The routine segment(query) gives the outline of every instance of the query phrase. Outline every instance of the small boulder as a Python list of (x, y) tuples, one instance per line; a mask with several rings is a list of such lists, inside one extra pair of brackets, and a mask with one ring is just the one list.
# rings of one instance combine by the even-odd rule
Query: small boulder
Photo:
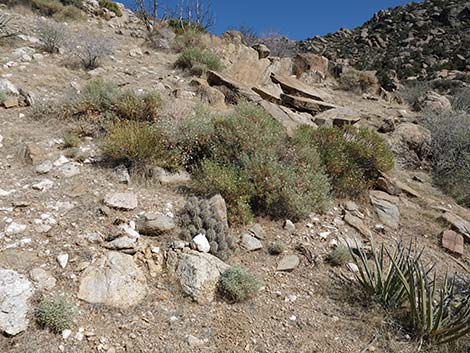
[(255, 251), (263, 248), (263, 246), (260, 240), (259, 240), (253, 236), (247, 233), (243, 233), (241, 239), (241, 243), (242, 247), (246, 249), (248, 251)]
[(464, 251), (464, 239), (462, 235), (455, 232), (451, 230), (447, 230), (442, 233), (442, 246), (448, 251), (455, 254), (459, 255), (463, 255)]
[(192, 240), (198, 251), (205, 253), (208, 253), (210, 250), (210, 246), (209, 242), (204, 234), (198, 234)]
[(29, 310), (28, 301), (33, 293), (33, 288), (31, 282), (15, 271), (6, 269), (0, 269), (0, 331), (4, 332), (5, 334), (13, 336), (27, 329), (29, 321), (27, 317)]
[(292, 271), (299, 266), (300, 262), (300, 260), (298, 256), (294, 255), (285, 255), (278, 264), (277, 269), (277, 271), (288, 271), (286, 272)]
[(161, 214), (156, 214), (146, 213), (141, 216), (137, 222), (137, 229), (139, 233), (144, 235), (153, 236), (159, 235), (170, 232), (176, 228), (176, 225), (174, 219), (165, 215)]
[(271, 53), (271, 51), (266, 45), (262, 44), (257, 44), (251, 47), (256, 50), (258, 52), (259, 58), (260, 59), (268, 58)]
[(112, 208), (124, 210), (132, 210), (136, 208), (138, 204), (137, 201), (137, 197), (134, 193), (128, 192), (123, 193), (111, 193), (107, 195), (104, 200), (105, 205)]

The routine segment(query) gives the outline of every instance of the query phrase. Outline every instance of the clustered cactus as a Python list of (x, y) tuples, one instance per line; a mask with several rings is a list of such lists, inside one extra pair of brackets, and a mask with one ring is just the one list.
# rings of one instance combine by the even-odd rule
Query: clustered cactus
[(222, 259), (228, 258), (235, 245), (232, 237), (228, 233), (228, 227), (210, 204), (208, 200), (191, 197), (180, 213), (181, 239), (190, 242), (197, 234), (204, 234), (210, 243), (210, 253)]

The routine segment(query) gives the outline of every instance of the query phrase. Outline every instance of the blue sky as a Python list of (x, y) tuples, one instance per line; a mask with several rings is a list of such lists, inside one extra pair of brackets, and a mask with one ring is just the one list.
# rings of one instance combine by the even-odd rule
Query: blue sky
[[(230, 28), (236, 28), (243, 25), (253, 28), (260, 34), (275, 31), (284, 34), (293, 39), (304, 39), (318, 34), (322, 35), (335, 31), (341, 27), (353, 28), (363, 23), (379, 10), (409, 3), (409, 0), (291, 0), (287, 1), (273, 0), (212, 0), (213, 6), (216, 18), (216, 24), (213, 31), (219, 34)], [(161, 5), (174, 3), (178, 0), (160, 0)], [(133, 4), (133, 0), (120, 0), (128, 5)]]

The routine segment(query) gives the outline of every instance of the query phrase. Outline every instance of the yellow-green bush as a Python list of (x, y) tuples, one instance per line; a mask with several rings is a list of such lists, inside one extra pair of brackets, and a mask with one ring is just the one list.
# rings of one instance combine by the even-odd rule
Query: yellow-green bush
[(29, 2), (32, 8), (36, 10), (45, 16), (52, 16), (56, 19), (61, 21), (72, 20), (78, 20), (83, 18), (83, 13), (80, 9), (81, 3), (80, 1), (70, 1), (48, 0), (30, 0)]
[(230, 301), (239, 302), (244, 301), (253, 297), (258, 293), (262, 286), (261, 282), (253, 275), (242, 268), (235, 267), (227, 270), (221, 274), (219, 282), (219, 290), (222, 295)]
[(117, 17), (122, 17), (122, 12), (118, 4), (113, 1), (109, 0), (99, 0), (99, 6), (103, 8), (105, 8), (115, 13)]
[(185, 49), (175, 63), (175, 67), (185, 70), (189, 70), (192, 74), (200, 76), (205, 73), (209, 70), (218, 71), (222, 69), (223, 65), (219, 58), (211, 51), (207, 49), (202, 49), (195, 47)]
[(318, 151), (324, 164), (335, 194), (340, 197), (357, 197), (373, 185), (379, 176), (379, 171), (385, 172), (393, 168), (393, 155), (387, 143), (375, 132), (366, 128), (357, 128), (349, 126), (344, 128), (324, 128), (314, 129), (308, 126), (302, 126), (297, 129), (294, 139), (294, 144), (303, 148), (314, 146)]

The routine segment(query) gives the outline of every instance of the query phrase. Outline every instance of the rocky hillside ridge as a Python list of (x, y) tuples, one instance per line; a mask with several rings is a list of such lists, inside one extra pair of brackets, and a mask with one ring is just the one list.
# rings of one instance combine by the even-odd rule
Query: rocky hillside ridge
[[(380, 352), (415, 353), (421, 343), (389, 325), (390, 318), (369, 301), (362, 301), (349, 282), (338, 279), (352, 278), (359, 268), (350, 259), (333, 268), (329, 260), (332, 249), (345, 246), (369, 248), (371, 244), (385, 244), (392, 249), (400, 239), (407, 243), (414, 240), (425, 247), (424, 260), (435, 263), (438, 273), (467, 278), (469, 264), (470, 212), (435, 188), (426, 169), (403, 169), (409, 165), (420, 167), (426, 165), (430, 131), (416, 124), (417, 114), (374, 85), (363, 93), (343, 91), (329, 72), (327, 58), (305, 53), (293, 59), (273, 57), (266, 47), (258, 45), (251, 48), (243, 45), (239, 33), (229, 32), (220, 37), (205, 35), (201, 40), (222, 60), (224, 68), (195, 78), (190, 72), (174, 69), (179, 55), (170, 48), (176, 34), (163, 28), (157, 46), (149, 45), (146, 29), (136, 16), (122, 8), (123, 17), (93, 11), (84, 22), (68, 22), (65, 29), (72, 38), (91, 31), (113, 44), (113, 54), (102, 58), (98, 67), (91, 70), (72, 65), (65, 45), (53, 53), (44, 52), (35, 23), (39, 17), (26, 11), (1, 8), (0, 13), (12, 17), (11, 24), (21, 34), (0, 45), (0, 89), (5, 95), (0, 107), (0, 331), (0, 351), (13, 353), (60, 352), (206, 352), (327, 353)], [(257, 217), (251, 225), (226, 227), (227, 207), (221, 195), (195, 202), (189, 197), (193, 179), (186, 171), (172, 172), (156, 167), (145, 183), (132, 173), (127, 164), (106, 165), (100, 133), (86, 132), (86, 121), (59, 119), (45, 109), (77, 95), (98, 78), (134, 93), (159, 92), (163, 102), (157, 116), (179, 120), (195, 118), (195, 108), (204, 103), (213, 114), (232, 112), (234, 103), (248, 101), (262, 107), (291, 134), (301, 123), (315, 127), (353, 125), (379, 131), (392, 147), (398, 160), (394, 169), (380, 176), (375, 187), (358, 200), (332, 200), (328, 211), (297, 222)], [(182, 211), (197, 202), (199, 222), (214, 221), (235, 244), (230, 258), (216, 258), (207, 232), (189, 240), (181, 238)], [(260, 280), (254, 298), (237, 304), (223, 298), (218, 288), (222, 272), (242, 266)], [(76, 310), (66, 329), (56, 322), (38, 320), (38, 309), (59, 296)], [(450, 108), (446, 97), (431, 95), (422, 102), (434, 110)], [(67, 135), (71, 130), (84, 132), (71, 142)], [(441, 352), (439, 346), (430, 352)]]
[[(333, 60), (344, 59), (352, 65), (363, 70), (377, 70), (379, 75), (387, 76), (389, 70), (395, 70), (398, 74), (400, 79), (411, 77), (430, 78), (441, 75), (447, 76), (446, 71), (457, 71), (466, 72), (470, 70), (470, 55), (468, 49), (470, 45), (470, 2), (466, 0), (428, 0), (421, 2), (415, 2), (402, 6), (376, 13), (371, 20), (353, 30), (343, 29), (323, 37), (317, 36), (299, 43), (299, 50), (323, 55)], [(467, 81), (469, 75), (463, 75)]]

